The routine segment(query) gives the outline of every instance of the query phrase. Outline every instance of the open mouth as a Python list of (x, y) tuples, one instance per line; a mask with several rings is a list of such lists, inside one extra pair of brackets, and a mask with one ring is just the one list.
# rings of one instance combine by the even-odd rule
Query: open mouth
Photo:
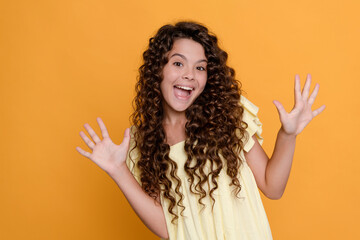
[(177, 96), (182, 97), (186, 97), (190, 96), (192, 92), (194, 89), (195, 88), (185, 86), (177, 85), (174, 86), (174, 91)]

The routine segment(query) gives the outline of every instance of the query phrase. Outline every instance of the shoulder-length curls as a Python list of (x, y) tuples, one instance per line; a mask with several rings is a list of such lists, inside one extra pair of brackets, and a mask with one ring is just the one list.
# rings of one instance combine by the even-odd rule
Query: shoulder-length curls
[[(231, 179), (230, 185), (235, 185), (236, 195), (241, 191), (240, 183), (237, 177), (241, 163), (239, 152), (243, 147), (242, 139), (245, 135), (246, 123), (242, 121), (243, 108), (240, 104), (241, 84), (235, 78), (235, 73), (234, 69), (226, 65), (228, 54), (219, 47), (217, 37), (209, 32), (206, 27), (194, 22), (179, 22), (174, 25), (166, 25), (160, 28), (154, 37), (150, 38), (148, 48), (143, 54), (143, 64), (139, 69), (139, 77), (136, 86), (136, 96), (134, 100), (134, 112), (131, 117), (136, 130), (134, 134), (135, 145), (133, 149), (138, 148), (140, 155), (137, 165), (141, 172), (140, 178), (143, 190), (150, 196), (156, 200), (162, 192), (164, 198), (170, 201), (168, 212), (173, 215), (172, 223), (179, 217), (173, 210), (176, 205), (182, 208), (182, 213), (185, 208), (182, 203), (183, 195), (179, 190), (181, 186), (181, 181), (177, 174), (178, 164), (169, 157), (170, 146), (165, 142), (165, 132), (162, 124), (163, 120), (162, 96), (160, 89), (160, 84), (162, 80), (162, 69), (168, 61), (166, 53), (170, 51), (175, 41), (180, 38), (192, 39), (203, 46), (207, 60), (207, 82), (204, 90), (194, 102), (186, 111), (187, 122), (185, 126), (186, 138), (184, 148), (187, 154), (187, 161), (183, 167), (191, 182), (190, 191), (200, 197), (198, 201), (204, 206), (201, 200), (206, 197), (207, 193), (202, 186), (211, 178), (214, 187), (208, 193), (215, 204), (215, 200), (212, 194), (218, 187), (217, 178), (221, 170), (226, 166), (226, 173)], [(176, 203), (176, 198), (171, 192), (171, 185), (176, 183), (175, 192), (180, 198)], [(207, 161), (210, 161), (211, 170), (207, 175), (204, 171), (204, 167)], [(172, 179), (168, 179), (166, 172), (169, 172)], [(195, 176), (198, 180), (195, 185)]]

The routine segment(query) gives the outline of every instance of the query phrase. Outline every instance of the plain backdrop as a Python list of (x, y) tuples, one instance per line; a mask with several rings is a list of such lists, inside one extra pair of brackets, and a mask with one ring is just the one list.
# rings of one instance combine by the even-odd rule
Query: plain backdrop
[(310, 123), (297, 138), (295, 157), (286, 190), (281, 200), (271, 200), (261, 195), (275, 240), (321, 239), (360, 239), (359, 226), (359, 159), (358, 148), (360, 114), (359, 109), (360, 57), (360, 3), (355, 0), (252, 1), (238, 0), (225, 1), (205, 0), (162, 1), (68, 0), (59, 1), (49, 0), (13, 0), (0, 2), (0, 239), (159, 239), (142, 224), (113, 180), (92, 162), (78, 153), (75, 146), (88, 150), (78, 133), (85, 130), (83, 126), (87, 122), (100, 134), (95, 117), (102, 117), (114, 142), (120, 145), (125, 129), (130, 126), (129, 117), (131, 113), (138, 67), (149, 40), (162, 25), (180, 20), (193, 20), (204, 24), (219, 37), (220, 46), (229, 53), (229, 65), (236, 70), (236, 78), (241, 81), (245, 96), (259, 108), (259, 117), (263, 125), (264, 149), (271, 157), (280, 122), (273, 100), (279, 100), (289, 113), (294, 103), (294, 75), (299, 74), (303, 88), (307, 72), (312, 74), (311, 92), (317, 82), (321, 85), (313, 110), (325, 104), (327, 108)]

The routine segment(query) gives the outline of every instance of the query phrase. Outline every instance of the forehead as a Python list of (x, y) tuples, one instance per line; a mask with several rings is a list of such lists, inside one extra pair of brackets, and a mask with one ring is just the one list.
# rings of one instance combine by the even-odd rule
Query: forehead
[(193, 40), (184, 38), (182, 38), (174, 41), (172, 49), (167, 53), (170, 55), (175, 53), (179, 53), (189, 57), (198, 58), (205, 58), (206, 60), (205, 53), (203, 46), (199, 43)]

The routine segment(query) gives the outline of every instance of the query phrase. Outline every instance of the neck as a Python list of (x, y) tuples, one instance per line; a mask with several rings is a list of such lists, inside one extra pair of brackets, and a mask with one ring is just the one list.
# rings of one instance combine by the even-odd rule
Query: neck
[(171, 112), (165, 111), (164, 114), (163, 124), (165, 125), (172, 126), (185, 126), (185, 125), (187, 121), (186, 117), (184, 112)]
[(163, 112), (164, 116), (162, 124), (165, 125), (173, 127), (178, 126), (176, 127), (182, 126), (184, 127), (187, 121), (185, 113), (185, 111), (176, 111), (172, 108), (168, 106), (164, 101), (163, 104)]
[(185, 125), (187, 121), (187, 120), (184, 113), (177, 112), (173, 113), (169, 114), (171, 113), (165, 111), (164, 114), (164, 118), (162, 124), (166, 135), (166, 139), (165, 140), (167, 144), (171, 146), (185, 140), (186, 138), (185, 129)]

